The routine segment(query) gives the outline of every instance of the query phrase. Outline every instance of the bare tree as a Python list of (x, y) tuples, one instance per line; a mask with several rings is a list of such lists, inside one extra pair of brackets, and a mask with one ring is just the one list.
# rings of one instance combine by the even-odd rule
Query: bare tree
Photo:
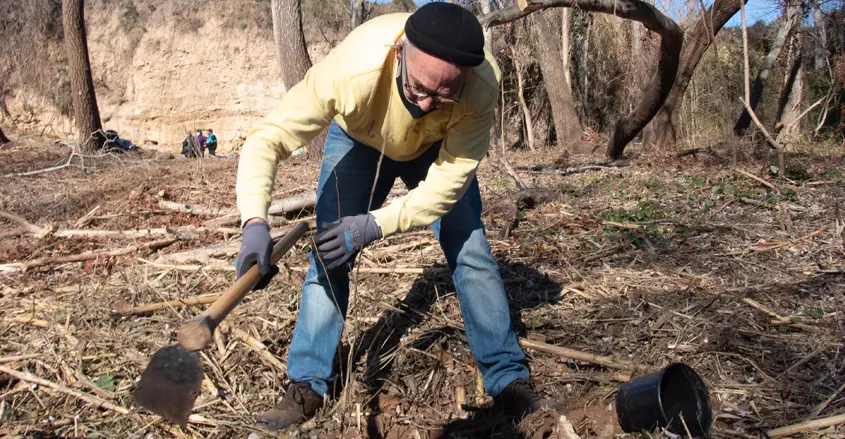
[(364, 10), (364, 0), (350, 0), (350, 30), (356, 28), (363, 23), (365, 11)]
[[(785, 5), (783, 17), (781, 17), (776, 36), (769, 51), (763, 61), (759, 69), (756, 77), (750, 91), (751, 92), (749, 105), (753, 111), (755, 110), (762, 96), (762, 92), (766, 81), (777, 59), (788, 36), (799, 23), (802, 15), (802, 5), (794, 0), (792, 0)], [(744, 136), (746, 131), (750, 125), (752, 120), (751, 115), (744, 108), (734, 126), (733, 131), (736, 136)]]
[(11, 141), (5, 134), (2, 129), (1, 127), (0, 130), (0, 146), (4, 145), (8, 143), (11, 143)]
[[(638, 85), (648, 82), (647, 64), (643, 57), (643, 25), (635, 21), (630, 21), (630, 37), (631, 59), (632, 77)], [(654, 6), (655, 0), (643, 0)]]
[[(582, 133), (575, 106), (562, 66), (560, 40), (556, 38), (559, 25), (555, 15), (549, 12), (533, 15), (530, 25), (534, 45), (541, 70), (553, 117), (558, 145), (566, 145), (579, 140)], [(533, 139), (529, 139), (529, 146), (533, 144)]]
[(825, 16), (821, 9), (819, 0), (813, 0), (814, 37), (814, 68), (817, 70), (822, 70), (826, 68), (827, 50), (827, 35), (825, 25)]
[(571, 70), (570, 66), (571, 54), (571, 30), (572, 12), (571, 8), (562, 8), (561, 21), (562, 19), (561, 32), (561, 48), (562, 68), (566, 80), (566, 84), (571, 94)]
[(647, 125), (664, 102), (673, 85), (678, 68), (679, 57), (683, 41), (683, 33), (678, 25), (651, 5), (639, 0), (543, 0), (529, 3), (522, 8), (516, 5), (495, 11), (483, 17), (482, 22), (487, 27), (510, 22), (526, 16), (539, 9), (553, 7), (569, 7), (615, 15), (622, 18), (641, 22), (649, 29), (661, 36), (660, 55), (656, 74), (643, 92), (643, 100), (633, 111), (618, 122), (607, 148), (607, 155), (614, 159), (620, 158), (627, 144)]
[(307, 48), (302, 25), (301, 0), (272, 0), (271, 5), (274, 36), (277, 56), (281, 69), (281, 78), (285, 88), (289, 89), (303, 79), (307, 71), (312, 65)]
[(517, 36), (513, 44), (510, 44), (511, 58), (514, 64), (514, 68), (517, 78), (517, 95), (519, 104), (523, 114), (528, 147), (531, 151), (535, 151), (533, 121), (531, 113), (525, 97), (524, 88), (525, 88), (524, 71), (523, 73), (524, 63), (522, 60), (523, 54), (518, 49), (521, 45), (519, 36)]
[[(284, 87), (288, 90), (301, 81), (313, 64), (309, 56), (305, 39), (302, 22), (301, 0), (271, 0), (271, 9), (273, 25), (273, 29), (277, 58), (280, 64), (281, 78)], [(319, 157), (322, 153), (322, 147), (326, 139), (325, 130), (309, 142), (306, 155), (310, 158)]]
[[(483, 32), (485, 44), (485, 49), (492, 54), (493, 53), (492, 38), (492, 29), (484, 28)], [(488, 14), (492, 12), (492, 8), (489, 0), (480, 0), (480, 7), (484, 15)]]
[(794, 33), (790, 41), (788, 52), (788, 68), (780, 95), (775, 126), (777, 141), (782, 144), (785, 150), (789, 151), (800, 139), (800, 126), (798, 122), (800, 118), (803, 86), (803, 67), (800, 38), (798, 33)]
[(715, 0), (712, 6), (704, 12), (699, 20), (687, 34), (680, 58), (680, 65), (674, 85), (654, 118), (644, 130), (644, 143), (666, 147), (674, 147), (677, 142), (676, 118), (680, 109), (682, 101), (694, 72), (706, 51), (714, 41), (715, 35), (719, 32), (729, 19), (739, 11), (742, 3), (749, 0)]
[(62, 5), (62, 18), (68, 62), (68, 71), (71, 85), (73, 106), (78, 132), (78, 143), (80, 151), (89, 152), (101, 149), (106, 139), (103, 132), (96, 98), (88, 53), (87, 40), (84, 21), (84, 0), (63, 0)]

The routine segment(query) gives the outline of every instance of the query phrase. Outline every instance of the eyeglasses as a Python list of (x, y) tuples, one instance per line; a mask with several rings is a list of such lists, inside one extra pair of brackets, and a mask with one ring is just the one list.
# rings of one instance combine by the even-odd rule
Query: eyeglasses
[[(461, 85), (461, 88), (458, 93), (457, 97), (448, 96), (433, 94), (423, 91), (418, 87), (408, 83), (406, 63), (406, 48), (408, 44), (407, 41), (402, 47), (401, 77), (404, 88), (410, 93), (418, 99), (426, 99), (430, 98), (437, 104), (454, 104), (460, 102), (465, 83)], [(418, 106), (418, 104), (414, 102), (411, 103)]]

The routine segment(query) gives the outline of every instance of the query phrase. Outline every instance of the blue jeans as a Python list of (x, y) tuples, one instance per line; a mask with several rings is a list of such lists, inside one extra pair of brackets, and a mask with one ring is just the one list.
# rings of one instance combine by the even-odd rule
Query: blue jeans
[[(475, 178), (466, 192), (448, 213), (431, 225), (433, 232), (445, 254), (456, 290), (470, 347), (483, 378), (484, 387), (490, 396), (496, 396), (515, 379), (530, 377), (525, 357), (512, 328), (507, 299), (496, 261), (492, 256), (481, 218), (482, 207), (478, 183)], [(302, 299), (288, 359), (288, 376), (295, 381), (308, 382), (317, 393), (326, 395), (347, 309), (350, 286), (348, 273), (341, 269), (326, 273), (312, 250), (309, 255), (310, 265), (302, 290)], [(335, 221), (341, 217), (366, 213), (375, 176), (380, 152), (351, 138), (332, 121), (328, 131), (317, 190), (316, 216), (318, 231), (322, 230), (322, 223)], [(415, 160), (400, 163), (384, 156), (377, 181), (370, 210), (380, 207), (388, 195), (396, 178), (401, 178), (408, 188), (414, 188), (424, 179), (430, 166), (438, 156), (441, 143), (437, 143)]]

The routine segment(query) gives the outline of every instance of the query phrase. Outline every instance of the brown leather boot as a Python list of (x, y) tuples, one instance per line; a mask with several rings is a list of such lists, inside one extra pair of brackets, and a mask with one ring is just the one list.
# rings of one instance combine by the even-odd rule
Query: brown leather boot
[(559, 409), (559, 404), (552, 400), (541, 397), (537, 392), (533, 384), (528, 380), (520, 378), (510, 383), (498, 396), (494, 397), (494, 403), (498, 406), (502, 408), (506, 415), (520, 419), (545, 407), (555, 411)]
[(283, 399), (273, 408), (257, 415), (256, 419), (258, 426), (264, 429), (272, 431), (280, 430), (292, 425), (302, 423), (314, 416), (315, 412), (323, 405), (323, 398), (318, 393), (311, 389), (310, 385), (305, 382), (292, 382), (287, 388)]

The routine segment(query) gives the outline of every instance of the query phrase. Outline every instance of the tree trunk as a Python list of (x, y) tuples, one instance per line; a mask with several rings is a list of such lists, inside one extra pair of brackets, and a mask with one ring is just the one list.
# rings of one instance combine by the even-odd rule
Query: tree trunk
[(648, 145), (657, 145), (668, 148), (674, 148), (677, 142), (677, 130), (675, 121), (688, 86), (698, 64), (706, 51), (713, 42), (715, 36), (732, 16), (740, 10), (741, 3), (749, 0), (715, 0), (712, 6), (704, 13), (685, 38), (686, 42), (680, 56), (680, 66), (672, 88), (660, 109), (644, 131), (644, 143)]
[(556, 38), (549, 38), (549, 36), (557, 34), (558, 25), (550, 12), (534, 15), (530, 26), (545, 87), (550, 102), (558, 145), (566, 146), (579, 140), (582, 132), (573, 99), (562, 69), (561, 49)]
[[(592, 33), (592, 27), (594, 22), (594, 18), (592, 14), (587, 14), (587, 23), (585, 32), (583, 34), (583, 38), (580, 39), (579, 50), (580, 59), (579, 62), (578, 70), (580, 74), (579, 81), (582, 93), (586, 93), (590, 84), (588, 63), (590, 46), (590, 40)], [(585, 113), (590, 113), (587, 109), (591, 102), (582, 102)]]
[(527, 143), (530, 150), (535, 152), (533, 121), (530, 111), (524, 96), (524, 78), (522, 70), (522, 65), (518, 58), (517, 50), (512, 45), (511, 47), (515, 71), (517, 76), (518, 84), (518, 100), (523, 113), (526, 130)]
[(642, 47), (641, 41), (642, 35), (641, 30), (641, 26), (638, 22), (632, 21), (628, 24), (630, 24), (631, 52), (635, 60), (637, 55), (641, 53)]
[(0, 130), (0, 146), (5, 145), (3, 144), (11, 143), (11, 141), (5, 134), (2, 129), (1, 127)]
[(301, 4), (299, 0), (272, 0), (271, 4), (273, 27), (277, 58), (281, 68), (281, 79), (284, 87), (287, 91), (303, 79), (307, 71), (312, 65), (307, 49), (302, 26)]
[[(801, 5), (787, 3), (778, 28), (778, 31), (770, 49), (763, 61), (750, 91), (750, 100), (749, 105), (752, 110), (755, 110), (762, 96), (762, 92), (766, 81), (777, 59), (788, 36), (794, 27), (799, 23), (801, 16)], [(734, 134), (739, 137), (744, 136), (751, 123), (752, 119), (747, 110), (743, 110), (733, 128)]]
[(86, 31), (84, 21), (84, 0), (63, 0), (62, 5), (62, 20), (68, 60), (68, 73), (70, 80), (73, 107), (78, 131), (78, 143), (80, 152), (91, 152), (101, 149), (105, 141), (105, 136), (102, 128), (93, 81), (88, 52)]
[[(683, 41), (683, 33), (680, 27), (653, 6), (640, 0), (541, 0), (531, 3), (523, 10), (516, 5), (496, 11), (482, 18), (482, 23), (487, 27), (512, 21), (528, 15), (541, 8), (558, 7), (577, 7), (586, 11), (600, 12), (643, 23), (648, 29), (661, 35), (660, 55), (656, 74), (644, 91), (642, 100), (636, 108), (617, 123), (607, 147), (607, 155), (612, 159), (620, 158), (626, 146), (651, 120), (664, 102), (673, 85), (678, 69), (679, 57)], [(541, 54), (540, 59), (542, 70), (544, 58)], [(556, 59), (560, 56), (559, 47), (556, 52)], [(555, 67), (559, 66), (562, 61), (558, 60)], [(555, 35), (550, 30), (546, 35)]]
[[(483, 32), (485, 44), (485, 48), (489, 53), (493, 54), (492, 37), (492, 29), (488, 28), (484, 28)], [(491, 13), (492, 9), (491, 5), (489, 0), (480, 0), (480, 6), (483, 14), (487, 14)]]
[(562, 65), (562, 69), (564, 73), (567, 87), (569, 88), (571, 95), (571, 69), (570, 65), (571, 57), (571, 28), (572, 12), (570, 8), (563, 8), (562, 13), (561, 51)]
[(814, 66), (815, 70), (822, 70), (826, 69), (827, 62), (827, 38), (825, 26), (825, 17), (820, 7), (819, 1), (815, 0), (813, 3), (814, 35)]
[(784, 79), (784, 84), (780, 95), (776, 123), (777, 141), (781, 144), (785, 151), (792, 151), (800, 139), (800, 125), (797, 121), (801, 111), (803, 84), (803, 66), (801, 54), (801, 46), (799, 37), (796, 33), (791, 39), (789, 50), (789, 68)]
[(364, 0), (350, 0), (350, 30), (354, 29), (363, 23), (364, 13), (363, 6), (364, 8)]
[[(647, 84), (649, 77), (648, 66), (643, 56), (643, 40), (644, 36), (643, 31), (643, 26), (639, 23), (635, 21), (630, 21), (631, 59), (630, 66), (633, 71), (632, 77), (636, 81), (633, 86), (640, 88)], [(654, 0), (643, 0), (652, 5), (655, 3)]]
[[(312, 65), (308, 52), (302, 25), (301, 0), (271, 0), (271, 6), (273, 29), (277, 58), (280, 64), (282, 85), (288, 90), (300, 82)], [(309, 142), (306, 155), (310, 158), (315, 158), (321, 156), (325, 138), (325, 131)]]

